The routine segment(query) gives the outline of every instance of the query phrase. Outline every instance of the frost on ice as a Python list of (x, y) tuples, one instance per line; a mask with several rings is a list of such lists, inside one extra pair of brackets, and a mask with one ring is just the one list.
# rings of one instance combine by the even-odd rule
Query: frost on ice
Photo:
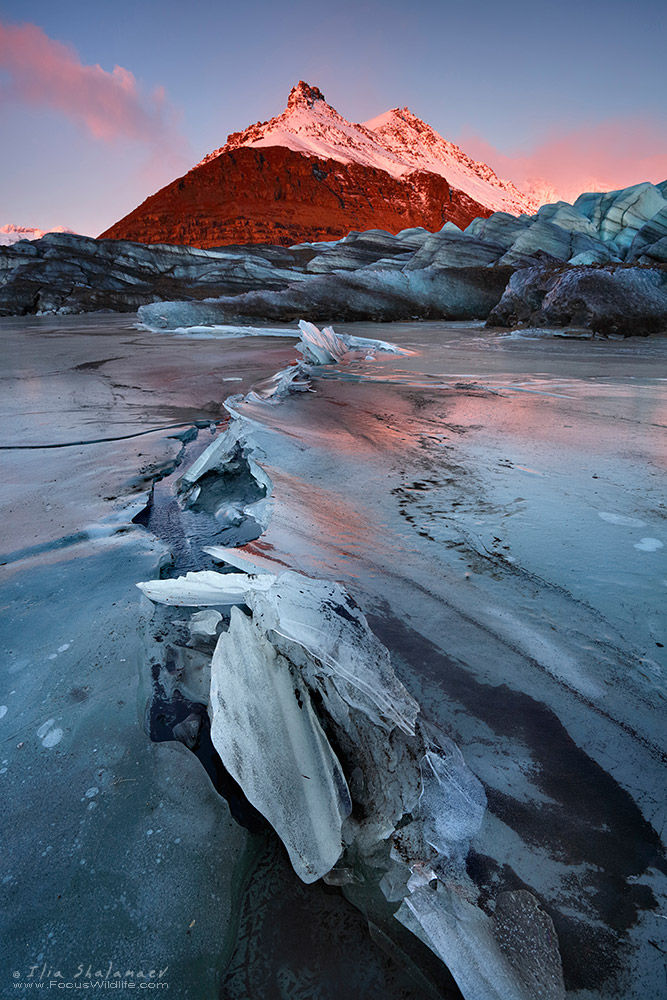
[(443, 748), (427, 750), (420, 763), (423, 790), (420, 800), (420, 808), (423, 818), (425, 839), (442, 856), (463, 862), (471, 839), (480, 830), (486, 805), (486, 798), (480, 784), (466, 765), (460, 750), (451, 740), (446, 740)]

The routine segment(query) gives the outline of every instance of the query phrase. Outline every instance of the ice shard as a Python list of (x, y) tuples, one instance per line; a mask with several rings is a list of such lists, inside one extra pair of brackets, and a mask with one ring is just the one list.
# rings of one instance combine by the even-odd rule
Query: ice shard
[(253, 621), (234, 607), (229, 630), (220, 637), (212, 661), (211, 689), (212, 739), (226, 767), (242, 787), (249, 800), (270, 822), (285, 845), (296, 873), (306, 883), (316, 881), (332, 868), (342, 852), (341, 827), (352, 806), (342, 769), (315, 715), (307, 689), (293, 665), (280, 655)]
[(406, 896), (396, 914), (397, 919), (425, 943), (449, 968), (466, 1000), (564, 1000), (565, 990), (556, 934), (551, 920), (531, 893), (524, 891), (500, 894), (495, 917), (490, 917), (464, 897), (461, 893), (438, 882), (436, 887), (421, 887)]
[(333, 364), (342, 360), (349, 351), (348, 347), (335, 333), (331, 327), (326, 327), (321, 330), (313, 324), (300, 319), (299, 326), (301, 337), (299, 347), (306, 361), (315, 364)]
[(480, 828), (486, 807), (486, 798), (482, 786), (466, 765), (460, 750), (451, 740), (441, 740), (444, 746), (427, 750), (420, 762), (423, 789), (420, 801), (420, 809), (423, 820), (425, 839), (441, 856), (463, 862), (467, 853), (470, 841)]
[(245, 574), (223, 574), (213, 571), (205, 570), (188, 572), (184, 577), (137, 583), (138, 587), (148, 598), (156, 603), (178, 606), (202, 607), (213, 606), (231, 606), (245, 603), (247, 594), (255, 587), (259, 589), (270, 586), (272, 581), (268, 574), (256, 578)]

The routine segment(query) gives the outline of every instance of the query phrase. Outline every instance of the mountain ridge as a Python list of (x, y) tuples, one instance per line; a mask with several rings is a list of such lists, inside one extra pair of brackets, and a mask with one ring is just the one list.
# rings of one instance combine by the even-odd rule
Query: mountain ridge
[[(501, 180), (487, 164), (474, 160), (456, 145), (448, 141), (406, 107), (391, 109), (361, 124), (349, 122), (327, 103), (320, 89), (300, 81), (290, 92), (285, 111), (268, 121), (256, 123), (241, 131), (229, 134), (225, 144), (205, 156), (197, 166), (210, 161), (225, 152), (242, 146), (265, 147), (279, 144), (308, 155), (318, 155), (344, 162), (357, 162), (384, 170), (395, 177), (404, 177), (415, 170), (437, 173), (446, 178), (450, 186), (462, 191), (485, 207), (514, 214), (533, 214), (540, 205), (534, 197), (522, 194), (512, 182)], [(475, 191), (467, 189), (471, 181)]]

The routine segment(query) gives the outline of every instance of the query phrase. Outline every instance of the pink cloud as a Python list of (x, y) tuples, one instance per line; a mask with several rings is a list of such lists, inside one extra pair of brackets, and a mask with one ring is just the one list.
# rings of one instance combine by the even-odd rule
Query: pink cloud
[(84, 126), (94, 138), (109, 142), (120, 139), (137, 140), (154, 144), (167, 144), (176, 137), (171, 113), (162, 87), (149, 94), (143, 93), (134, 75), (127, 69), (116, 65), (111, 73), (96, 65), (83, 65), (73, 47), (50, 38), (35, 24), (9, 25), (0, 23), (0, 67), (9, 77), (9, 82), (2, 87), (4, 92), (29, 105), (49, 108)]
[(565, 200), (571, 202), (583, 191), (617, 189), (645, 181), (656, 183), (667, 179), (667, 131), (662, 123), (628, 116), (567, 130), (553, 130), (546, 140), (527, 151), (502, 152), (471, 132), (461, 138), (460, 144), (468, 154), (489, 164), (500, 177), (513, 182), (528, 193), (533, 190), (541, 201)]

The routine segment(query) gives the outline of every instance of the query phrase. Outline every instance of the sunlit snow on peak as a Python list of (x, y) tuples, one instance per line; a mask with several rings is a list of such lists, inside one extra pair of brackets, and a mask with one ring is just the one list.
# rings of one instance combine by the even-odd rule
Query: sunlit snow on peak
[(509, 212), (513, 214), (533, 213), (539, 205), (537, 198), (524, 195), (510, 182), (502, 181), (488, 165), (473, 160), (456, 145), (446, 140), (407, 108), (394, 108), (362, 124), (349, 122), (327, 103), (320, 89), (301, 81), (290, 92), (286, 111), (267, 122), (259, 122), (242, 131), (229, 135), (226, 144), (206, 156), (200, 163), (206, 163), (223, 153), (243, 146), (257, 148), (279, 146), (310, 156), (346, 163), (357, 163), (389, 173), (393, 178), (400, 178), (416, 171), (424, 171), (444, 176), (450, 185), (491, 210)]

